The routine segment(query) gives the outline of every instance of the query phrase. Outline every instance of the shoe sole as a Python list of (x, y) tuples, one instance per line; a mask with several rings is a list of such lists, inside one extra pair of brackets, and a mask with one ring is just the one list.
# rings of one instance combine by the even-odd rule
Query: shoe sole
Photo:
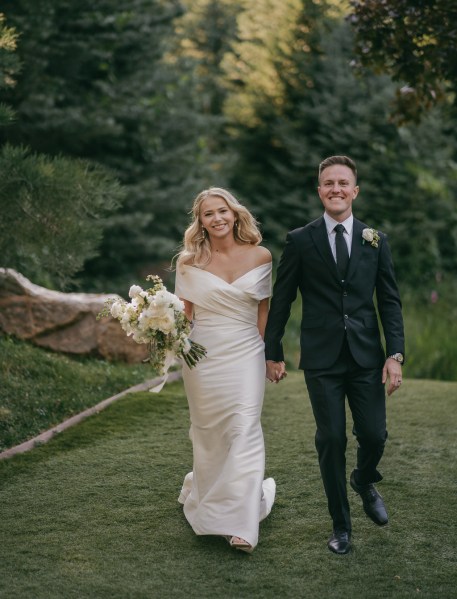
[(345, 551), (337, 551), (328, 546), (328, 549), (333, 553), (336, 555), (346, 555), (351, 552), (352, 548), (350, 547)]

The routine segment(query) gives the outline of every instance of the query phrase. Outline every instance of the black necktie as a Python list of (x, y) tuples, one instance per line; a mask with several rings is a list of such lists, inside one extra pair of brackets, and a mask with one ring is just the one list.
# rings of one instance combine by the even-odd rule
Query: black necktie
[(336, 260), (337, 264), (342, 280), (344, 280), (346, 276), (349, 259), (348, 247), (346, 242), (344, 238), (344, 233), (345, 229), (342, 224), (337, 224), (334, 229), (336, 233), (335, 243), (336, 253)]

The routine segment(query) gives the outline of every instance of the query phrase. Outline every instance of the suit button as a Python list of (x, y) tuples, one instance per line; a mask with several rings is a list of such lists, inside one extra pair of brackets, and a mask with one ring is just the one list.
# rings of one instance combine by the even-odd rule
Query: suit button
[(348, 319), (349, 317), (346, 313), (344, 316), (344, 319)]

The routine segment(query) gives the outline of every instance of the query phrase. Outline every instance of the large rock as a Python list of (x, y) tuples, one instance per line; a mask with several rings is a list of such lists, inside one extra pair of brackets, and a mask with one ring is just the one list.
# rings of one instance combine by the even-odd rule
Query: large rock
[(104, 318), (97, 321), (96, 316), (102, 309), (106, 299), (118, 296), (98, 294), (74, 293), (65, 293), (49, 290), (34, 284), (22, 275), (11, 269), (0, 268), (0, 331), (32, 342), (37, 345), (61, 352), (76, 354), (92, 354), (111, 360), (121, 360), (132, 363), (141, 361), (148, 355), (146, 346), (137, 344), (123, 332), (118, 321), (110, 317)]

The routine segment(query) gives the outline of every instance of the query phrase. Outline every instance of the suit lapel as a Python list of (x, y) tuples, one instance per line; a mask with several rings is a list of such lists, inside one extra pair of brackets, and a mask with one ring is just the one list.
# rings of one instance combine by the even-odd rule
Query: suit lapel
[(322, 258), (332, 273), (340, 283), (340, 276), (331, 250), (326, 226), (324, 218), (322, 217), (316, 220), (310, 230), (311, 236)]
[(357, 220), (354, 217), (353, 224), (353, 232), (352, 239), (351, 252), (348, 270), (346, 277), (346, 281), (350, 280), (351, 276), (356, 272), (357, 266), (362, 255), (363, 248), (362, 239), (362, 233), (364, 226), (362, 222)]

